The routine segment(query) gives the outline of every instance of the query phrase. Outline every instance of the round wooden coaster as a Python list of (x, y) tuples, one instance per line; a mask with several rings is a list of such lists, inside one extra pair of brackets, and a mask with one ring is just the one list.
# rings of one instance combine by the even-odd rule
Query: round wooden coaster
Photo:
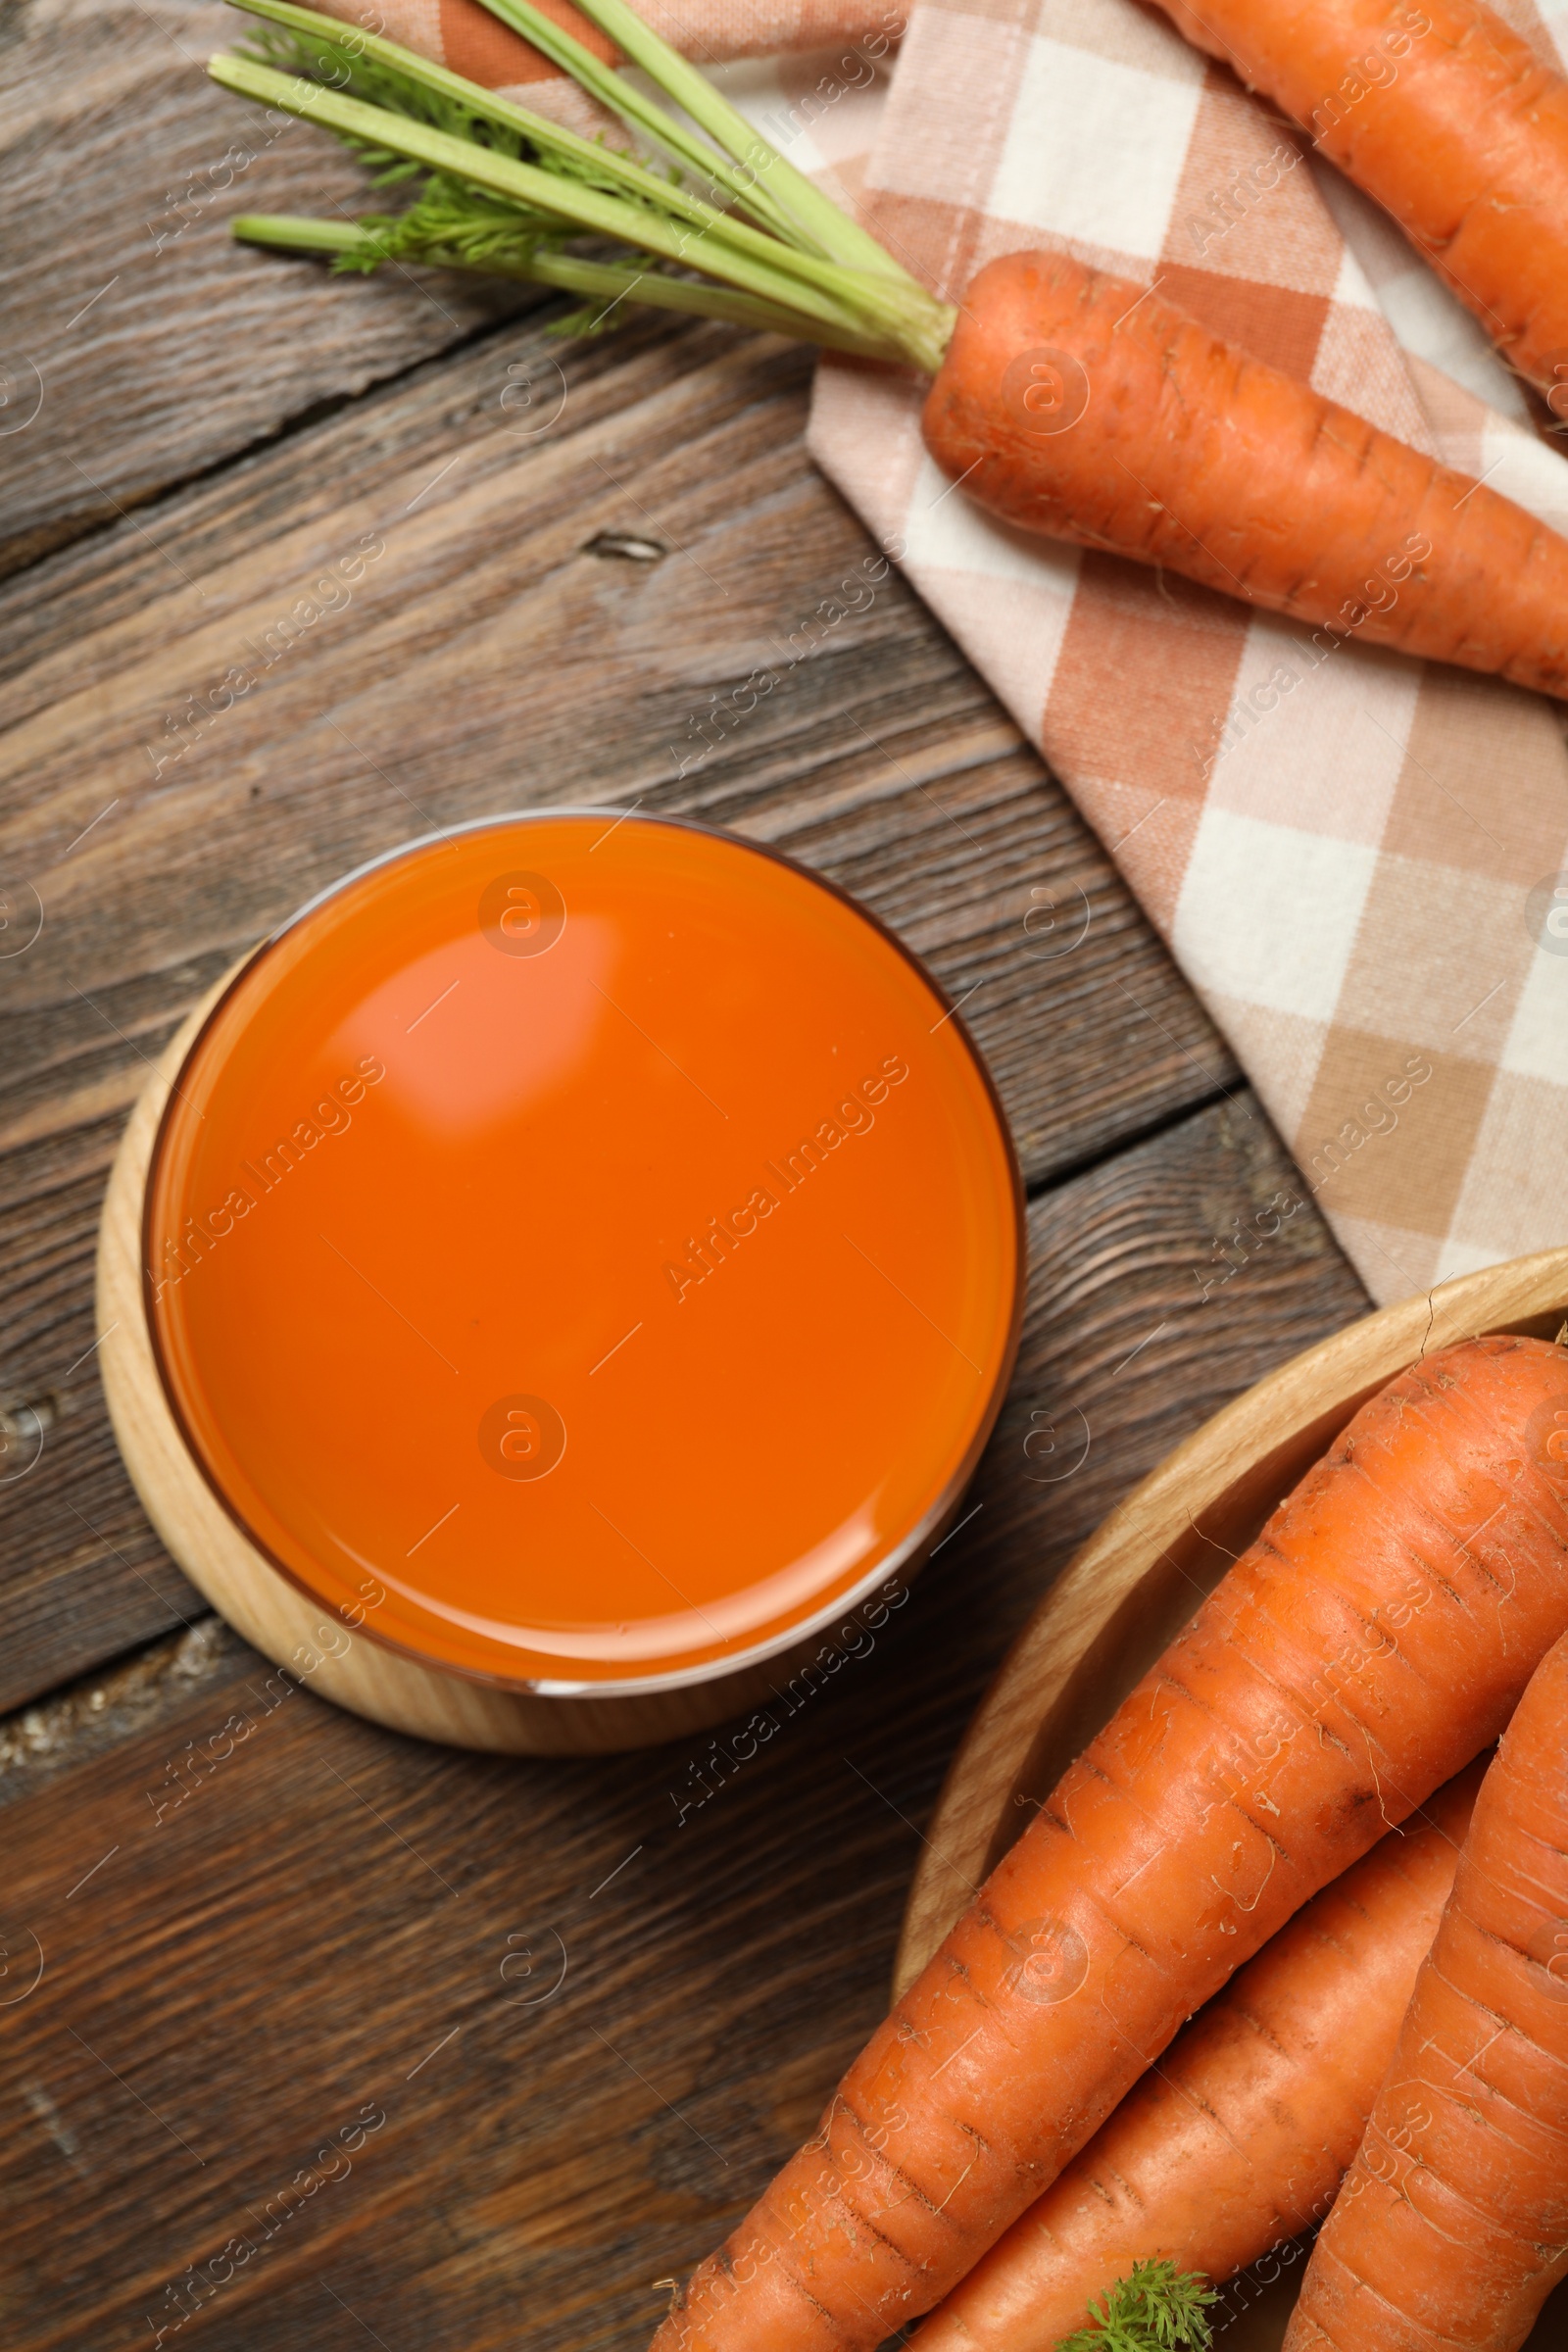
[(1368, 1397), (1418, 1357), (1470, 1337), (1501, 1331), (1554, 1339), (1568, 1315), (1567, 1247), (1473, 1272), (1361, 1319), (1280, 1367), (1195, 1432), (1126, 1497), (1066, 1568), (1017, 1640), (977, 1711), (943, 1788), (907, 1901), (895, 1975), (895, 1995), (906, 1989), (1039, 1804), (1158, 1656), (1277, 1506)]
[(102, 1374), (112, 1424), (133, 1485), (154, 1527), (186, 1576), (250, 1643), (317, 1694), (391, 1729), (469, 1748), (520, 1753), (591, 1753), (649, 1744), (696, 1732), (762, 1701), (819, 1644), (820, 1635), (755, 1667), (680, 1689), (643, 1695), (575, 1699), (539, 1696), (426, 1666), (378, 1642), (290, 1583), (248, 1542), (194, 1463), (166, 1399), (148, 1335), (141, 1267), (141, 1228), (145, 1184), (158, 1126), (180, 1066), (208, 1012), (248, 958), (223, 975), (171, 1041), (132, 1113), (114, 1163), (104, 1208), (97, 1260), (97, 1307)]

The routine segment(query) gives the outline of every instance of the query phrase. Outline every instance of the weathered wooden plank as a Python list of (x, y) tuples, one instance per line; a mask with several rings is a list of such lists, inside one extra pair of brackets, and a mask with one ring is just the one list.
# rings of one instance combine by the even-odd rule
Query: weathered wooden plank
[[(46, 1131), (58, 1097), (100, 1108), (115, 1055), (127, 1098), (143, 1052), (211, 971), (344, 867), (428, 826), (504, 806), (587, 797), (680, 809), (827, 855), (824, 821), (842, 817), (869, 896), (879, 885), (958, 989), (986, 980), (968, 1012), (998, 1071), (1033, 1180), (1210, 1091), (1231, 1066), (1103, 858), (951, 644), (874, 553), (800, 447), (805, 362), (776, 345), (669, 332), (565, 355), (567, 397), (557, 424), (534, 442), (514, 437), (502, 396), (530, 380), (542, 396), (559, 364), (540, 336), (518, 331), (156, 511), (146, 523), (38, 567), (0, 600), (0, 642), (14, 649), (0, 695), (0, 862), (48, 911), (37, 947), (0, 966), (18, 1080), (1, 1142)], [(286, 642), (278, 626), (325, 570), (335, 605)], [(240, 698), (180, 732), (174, 721), (230, 670)], [(593, 552), (631, 528), (669, 551), (653, 564)], [(353, 583), (328, 568), (369, 537), (385, 548)], [(734, 721), (711, 751), (703, 731), (714, 693)], [(736, 718), (733, 698), (751, 677), (758, 710)], [(843, 616), (842, 581), (862, 608)], [(1090, 1001), (1098, 1034), (1079, 1042)]]
[(160, 1641), (153, 1642), (0, 1722), (0, 1807), (35, 1794), (64, 1772), (76, 1769), (93, 1756), (150, 1731), (226, 1684), (257, 1669), (256, 1655), (221, 1619), (208, 1613)]
[[(536, 2346), (563, 2352), (645, 2342), (665, 2277), (710, 2245), (809, 2121), (881, 2003), (918, 1825), (985, 1675), (1053, 1572), (1119, 1492), (1221, 1397), (1364, 1303), (1310, 1212), (1269, 1237), (1267, 1202), (1289, 1180), (1277, 1144), (1102, 854), (997, 708), (804, 460), (805, 358), (713, 331), (643, 327), (604, 345), (555, 350), (510, 318), (527, 294), (434, 276), (334, 286), (317, 270), (234, 251), (227, 212), (360, 203), (358, 169), (311, 131), (282, 129), (204, 83), (198, 62), (237, 22), (204, 0), (36, 0), (1, 26), (0, 174), (8, 195), (0, 571), (33, 564), (0, 598), (1, 1248), (7, 1301), (0, 1409), (38, 1465), (4, 1488), (2, 1706), (174, 1631), (0, 1728), (9, 1846), (0, 1970), (8, 2089), (23, 2121), (0, 2153), (11, 2224), (0, 2252), (6, 2345), (28, 2352), (184, 2336), (235, 2352)], [(1017, 1379), (959, 1531), (866, 1658), (832, 1657), (752, 1756), (726, 1735), (660, 1755), (563, 1766), (460, 1757), (384, 1736), (286, 1689), (196, 1605), (141, 1519), (109, 1438), (91, 1353), (91, 1248), (106, 1162), (147, 1060), (222, 965), (334, 873), (439, 821), (575, 796), (682, 810), (780, 843), (866, 898), (964, 996), (1037, 1187), (1161, 1122), (1181, 1122), (1035, 1200), (1029, 1322)], [(7, 956), (37, 891), (38, 943)], [(192, 710), (226, 675), (233, 708)], [(256, 2247), (221, 2285), (225, 2243)]]
[[(801, 444), (807, 362), (778, 345), (708, 331), (634, 330), (618, 342), (564, 350), (519, 327), (50, 560), (0, 593), (0, 872), (12, 886), (16, 939), (40, 909), (37, 942), (0, 961), (5, 1067), (0, 1244), (9, 1302), (0, 1394), (53, 1421), (38, 1469), (14, 1489), (0, 1585), (12, 1606), (0, 1704), (18, 1701), (166, 1627), (193, 1602), (143, 1523), (112, 1449), (92, 1358), (91, 1254), (100, 1188), (122, 1116), (163, 1041), (217, 973), (305, 898), (366, 858), (435, 825), (499, 808), (577, 799), (679, 809), (779, 843), (860, 895), (926, 956), (957, 997), (995, 1069), (1029, 1179), (1036, 1184), (1232, 1082), (1233, 1068), (1108, 860), (966, 665), (811, 467)], [(239, 663), (250, 683), (203, 726), (171, 732), (171, 712)], [(304, 591), (368, 536), (385, 552), (339, 567), (314, 620), (278, 634)]]
[(260, 441), (321, 405), (359, 392), (532, 302), (530, 290), (439, 273), (384, 272), (348, 304), (318, 270), (236, 248), (226, 223), (237, 211), (368, 211), (364, 172), (330, 139), (219, 91), (202, 71), (206, 57), (245, 29), (234, 14), (202, 0), (33, 0), (11, 11), (0, 32), (7, 70), (0, 99), (0, 177), (8, 229), (0, 265), (0, 304), (7, 320), (0, 387), (5, 488), (0, 504), (0, 573)]
[[(26, 2120), (0, 2152), (11, 2232), (1, 2253), (9, 2352), (73, 2352), (155, 2334), (199, 2300), (190, 2334), (228, 2352), (336, 2352), (368, 2328), (395, 2352), (528, 2344), (549, 2352), (640, 2346), (663, 2299), (653, 2283), (693, 2260), (799, 2137), (884, 2001), (904, 1886), (945, 1760), (1004, 1642), (1076, 1541), (1115, 1495), (1223, 1396), (1364, 1306), (1356, 1283), (1308, 1209), (1265, 1239), (1266, 1203), (1290, 1179), (1280, 1149), (1245, 1095), (1063, 1184), (1031, 1206), (1034, 1277), (1020, 1375), (974, 1492), (980, 1505), (873, 1646), (779, 1697), (772, 1734), (582, 1764), (462, 1757), (379, 1733), (250, 1673), (230, 1673), (7, 1808), (8, 2082)], [(1205, 1302), (1215, 1241), (1239, 1226), (1254, 1244)], [(1042, 1432), (1074, 1432), (1087, 1419), (1088, 1456), (1064, 1479)], [(341, 2158), (328, 2153), (368, 2103), (387, 2120)], [(223, 2247), (241, 2236), (257, 2249), (224, 2278)]]

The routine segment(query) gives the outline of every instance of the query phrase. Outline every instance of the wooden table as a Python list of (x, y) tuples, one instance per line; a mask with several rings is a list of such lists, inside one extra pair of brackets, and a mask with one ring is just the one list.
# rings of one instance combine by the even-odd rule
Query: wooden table
[[(1289, 1178), (1280, 1144), (1107, 858), (1010, 721), (897, 576), (793, 663), (787, 651), (868, 544), (803, 451), (809, 361), (720, 329), (640, 324), (589, 345), (553, 342), (524, 295), (433, 276), (332, 284), (316, 269), (235, 251), (227, 214), (355, 201), (355, 167), (300, 125), (260, 147), (262, 119), (206, 83), (195, 62), (232, 30), (222, 9), (172, 0), (38, 2), (8, 28), (0, 710), (4, 741), (3, 1106), (3, 1680), (5, 2171), (0, 2339), (10, 2352), (199, 2341), (224, 2352), (472, 2352), (641, 2346), (677, 2274), (716, 2239), (801, 2135), (882, 2006), (905, 1889), (945, 1763), (1004, 1643), (1069, 1552), (1130, 1482), (1224, 1398), (1367, 1303), (1310, 1210), (1250, 1254), (1231, 1239)], [(269, 1706), (258, 1659), (206, 1611), (143, 1521), (114, 1448), (95, 1370), (91, 1251), (107, 1165), (150, 1059), (212, 977), (302, 900), (365, 858), (460, 816), (573, 799), (689, 812), (786, 847), (863, 898), (959, 995), (1004, 1095), (1030, 1191), (1031, 1281), (1022, 1360), (963, 1527), (885, 1633), (744, 1767), (725, 1769), (709, 1741), (589, 1764), (480, 1759), (389, 1737), (296, 1690)], [(327, 564), (372, 539), (385, 549), (338, 609), (284, 626)], [(703, 717), (759, 664), (779, 686), (731, 731)]]

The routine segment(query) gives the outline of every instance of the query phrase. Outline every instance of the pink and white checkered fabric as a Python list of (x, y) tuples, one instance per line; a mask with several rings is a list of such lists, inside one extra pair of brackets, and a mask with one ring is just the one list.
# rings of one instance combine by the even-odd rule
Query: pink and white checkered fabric
[[(1501, 684), (1309, 633), (1177, 580), (1000, 526), (940, 475), (918, 438), (921, 386), (885, 371), (826, 359), (818, 371), (810, 442), (819, 463), (884, 542), (1076, 798), (1232, 1045), (1368, 1290), (1384, 1300), (1568, 1237), (1568, 758), (1558, 708)], [(953, 300), (993, 256), (1044, 242), (1160, 291), (1213, 328), (1568, 531), (1568, 462), (1535, 432), (1520, 389), (1398, 232), (1267, 110), (1138, 0), (918, 0), (886, 92), (846, 56), (728, 69), (729, 93), (805, 168), (820, 172), (916, 274)], [(879, 55), (884, 0), (653, 0), (663, 30), (705, 64), (837, 37)], [(527, 78), (484, 43), (509, 40), (471, 0), (385, 0), (410, 16), (401, 35), (494, 85)], [(1568, 38), (1568, 0), (1553, 26), (1519, 0), (1502, 10), (1552, 61)]]
[[(1324, 652), (1305, 630), (1119, 561), (1041, 542), (993, 521), (950, 486), (921, 449), (918, 385), (828, 361), (816, 379), (812, 452), (876, 533), (906, 541), (908, 574), (1070, 790), (1115, 858), (1291, 1144), (1308, 1188), (1375, 1298), (1398, 1298), (1469, 1268), (1568, 1240), (1568, 767), (1559, 710), (1520, 691), (1345, 641)], [(925, 0), (915, 9), (862, 177), (861, 216), (917, 274), (952, 299), (990, 258), (1041, 241), (1138, 281), (1372, 421), (1500, 489), (1546, 521), (1568, 530), (1568, 464), (1533, 432), (1519, 388), (1398, 232), (1258, 102), (1135, 0)], [(1511, 12), (1521, 30), (1556, 56), (1541, 21)]]

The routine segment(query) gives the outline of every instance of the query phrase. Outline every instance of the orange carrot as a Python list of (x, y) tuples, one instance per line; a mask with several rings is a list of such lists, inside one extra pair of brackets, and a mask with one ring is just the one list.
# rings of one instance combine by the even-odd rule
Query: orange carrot
[(1483, 0), (1161, 0), (1177, 26), (1194, 45), (1229, 63), (1248, 85), (1265, 93), (1357, 184), (1389, 211), (1519, 372), (1549, 396), (1568, 387), (1568, 84)]
[[(1449, 1899), (1403, 2022), (1394, 2061), (1380, 2089), (1363, 2142), (1310, 2262), (1285, 2352), (1518, 2352), (1550, 2289), (1568, 2271), (1568, 1636), (1538, 1668), (1482, 1787)], [(1561, 1425), (1568, 1468), (1568, 1414)]]
[(922, 426), (929, 451), (971, 496), (1012, 524), (1163, 567), (1318, 629), (1302, 658), (1311, 666), (1344, 636), (1492, 673), (1556, 696), (1568, 696), (1568, 542), (1504, 498), (1412, 450), (1303, 384), (1226, 343), (1157, 296), (1054, 253), (1018, 253), (988, 264), (971, 282), (945, 361), (925, 404)]
[(654, 2340), (665, 2352), (864, 2352), (940, 2301), (1061, 2170), (1188, 2018), (1306, 1900), (1499, 1734), (1535, 1666), (1568, 1622), (1568, 1494), (1545, 1443), (1568, 1432), (1568, 1352), (1535, 1340), (1490, 1337), (1434, 1355), (1403, 1374), (1362, 1409), (1063, 1780), (832, 2096), (819, 2127), (719, 2251), (701, 2265)]
[[(398, 261), (491, 270), (586, 295), (596, 323), (629, 300), (702, 313), (933, 374), (923, 424), (930, 451), (978, 500), (1024, 527), (1170, 569), (1316, 630), (1300, 659), (1312, 666), (1348, 634), (1568, 697), (1568, 543), (1485, 485), (1434, 463), (1287, 375), (1222, 341), (1147, 289), (1100, 274), (1060, 254), (1018, 253), (981, 269), (957, 308), (937, 298), (777, 152), (622, 0), (581, 0), (585, 12), (707, 134), (710, 146), (574, 41), (529, 0), (487, 0), (487, 5), (670, 155), (696, 161), (722, 204), (472, 84), (374, 33), (352, 33), (292, 0), (240, 0), (270, 23), (269, 52), (303, 69), (292, 75), (245, 55), (215, 58), (210, 71), (226, 87), (324, 125), (363, 151), (386, 151), (426, 176), (421, 194), (391, 222), (244, 215), (233, 226), (248, 242), (330, 255), (354, 270)], [(583, 235), (595, 239), (594, 258), (564, 249)], [(472, 136), (437, 126), (455, 115)], [(1385, 0), (1327, 0), (1341, 10)], [(607, 261), (606, 238), (630, 250)]]
[(1047, 2352), (1083, 2324), (1087, 2307), (1133, 2265), (1165, 2259), (1179, 2272), (1222, 2281), (1324, 2217), (1351, 2161), (1398, 2034), (1399, 2023), (1445, 1904), (1485, 1765), (1480, 1758), (1431, 1799), (1408, 1831), (1395, 1831), (1309, 1902), (1193, 2020), (1043, 2197), (1017, 2222), (918, 2331), (919, 2352)]

